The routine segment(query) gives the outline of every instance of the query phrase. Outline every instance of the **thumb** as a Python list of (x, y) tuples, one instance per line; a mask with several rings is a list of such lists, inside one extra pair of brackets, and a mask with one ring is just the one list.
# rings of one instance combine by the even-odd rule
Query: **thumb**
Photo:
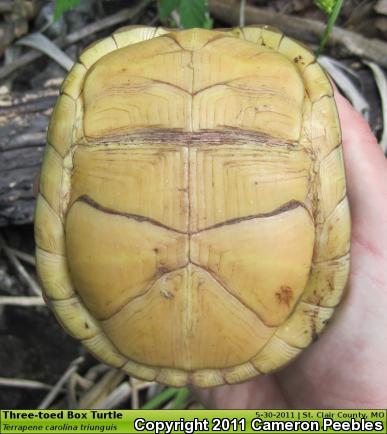
[[(384, 251), (384, 244), (387, 237), (387, 163), (384, 155), (377, 141), (368, 124), (364, 119), (341, 94), (336, 91), (335, 96), (342, 128), (342, 138), (347, 179), (348, 196), (350, 203), (354, 237), (359, 242), (380, 251)], [(386, 232), (384, 237), (382, 231)]]

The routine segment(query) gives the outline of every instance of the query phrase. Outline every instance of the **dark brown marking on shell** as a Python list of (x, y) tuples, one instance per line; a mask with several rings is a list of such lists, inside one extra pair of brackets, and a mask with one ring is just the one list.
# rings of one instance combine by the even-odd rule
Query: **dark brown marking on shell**
[[(149, 128), (145, 130), (138, 130), (132, 133), (121, 133), (117, 131), (113, 134), (106, 135), (93, 139), (89, 138), (85, 146), (98, 145), (120, 144), (129, 146), (133, 144), (156, 144), (154, 143), (187, 146), (193, 146), (202, 144), (209, 145), (233, 145), (237, 147), (240, 145), (251, 144), (264, 145), (277, 147), (294, 148), (301, 147), (297, 142), (273, 137), (269, 135), (253, 131), (239, 130), (235, 128), (225, 128), (221, 130), (202, 130), (199, 132), (187, 132), (177, 129), (164, 129)], [(78, 145), (83, 146), (84, 142)]]
[(293, 292), (292, 288), (286, 285), (282, 285), (280, 288), (280, 290), (275, 294), (280, 304), (286, 304), (289, 308), (290, 306), (290, 304), (293, 298)]
[(152, 224), (174, 232), (186, 235), (193, 235), (212, 229), (214, 229), (228, 225), (236, 224), (245, 221), (260, 218), (268, 218), (294, 209), (298, 207), (303, 207), (310, 215), (309, 211), (303, 203), (295, 200), (292, 200), (267, 213), (261, 213), (232, 219), (222, 222), (216, 224), (195, 232), (186, 232), (172, 228), (158, 221), (151, 218), (135, 214), (118, 211), (101, 205), (92, 199), (87, 195), (82, 195), (76, 199), (73, 205), (77, 202), (85, 203), (93, 208), (105, 213), (124, 217), (135, 220), (139, 222), (144, 222)]
[(318, 314), (317, 310), (311, 310), (313, 311), (309, 311), (308, 313), (310, 317), (311, 333), (312, 342), (314, 342), (318, 340), (318, 336), (316, 323), (316, 319)]
[(106, 207), (98, 203), (92, 199), (87, 195), (83, 195), (78, 197), (74, 203), (79, 202), (85, 203), (93, 208), (105, 213), (124, 217), (135, 220), (139, 222), (143, 222), (150, 223), (168, 230), (183, 234), (187, 234), (185, 232), (175, 229), (163, 224), (160, 222), (149, 217), (145, 217), (140, 215), (130, 213), (122, 212)]
[(329, 289), (329, 290), (331, 293), (334, 292), (335, 288), (333, 282), (334, 275), (333, 277), (333, 275), (328, 278), (327, 277), (327, 281)]
[(249, 220), (260, 218), (266, 218), (274, 216), (297, 208), (302, 206), (309, 214), (309, 211), (303, 203), (295, 200), (292, 200), (271, 211), (266, 213), (262, 213), (241, 217), (231, 219), (224, 222), (219, 223), (198, 231), (196, 232), (191, 232), (192, 235), (199, 233), (212, 229), (214, 229), (228, 225), (236, 224), (244, 221)]

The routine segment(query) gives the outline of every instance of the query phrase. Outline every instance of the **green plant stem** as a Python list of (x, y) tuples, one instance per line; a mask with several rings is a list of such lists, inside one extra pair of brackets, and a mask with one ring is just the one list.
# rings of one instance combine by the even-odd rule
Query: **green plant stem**
[(317, 58), (321, 53), (329, 38), (329, 36), (337, 19), (343, 4), (343, 0), (337, 0), (329, 17), (326, 29), (325, 30), (324, 34), (320, 42), (320, 45), (316, 53)]
[(147, 409), (147, 410), (156, 409), (160, 407), (163, 404), (174, 397), (178, 394), (179, 390), (175, 388), (164, 388), (160, 393), (156, 395), (149, 401), (141, 407), (142, 410)]

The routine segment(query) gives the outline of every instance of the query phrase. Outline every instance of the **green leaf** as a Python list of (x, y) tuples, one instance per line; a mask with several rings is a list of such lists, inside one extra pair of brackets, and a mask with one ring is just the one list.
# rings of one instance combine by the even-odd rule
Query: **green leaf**
[(206, 0), (180, 0), (179, 10), (181, 22), (183, 28), (190, 28), (197, 27), (201, 28), (210, 25), (209, 19), (208, 6)]
[(63, 13), (75, 7), (79, 4), (81, 0), (56, 0), (55, 7), (54, 15), (54, 19), (57, 20), (63, 15)]
[(181, 388), (177, 393), (175, 397), (171, 403), (171, 409), (175, 410), (176, 409), (183, 409), (187, 406), (189, 395), (190, 397), (190, 390), (187, 388)]
[(209, 18), (206, 18), (205, 22), (204, 22), (202, 27), (206, 29), (211, 29), (213, 28), (214, 20), (212, 18), (208, 17)]
[(178, 394), (178, 389), (169, 387), (165, 388), (161, 391), (161, 392), (156, 395), (149, 401), (140, 408), (143, 410), (148, 410), (157, 409), (162, 405), (169, 401), (173, 398)]
[(161, 21), (165, 21), (170, 15), (174, 10), (178, 8), (180, 1), (181, 0), (159, 0), (159, 13)]

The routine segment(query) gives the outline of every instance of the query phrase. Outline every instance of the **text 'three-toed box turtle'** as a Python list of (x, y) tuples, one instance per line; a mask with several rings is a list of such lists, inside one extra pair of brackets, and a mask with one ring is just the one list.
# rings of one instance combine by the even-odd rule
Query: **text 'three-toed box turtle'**
[(348, 277), (350, 226), (339, 122), (330, 82), (312, 54), (300, 44), (265, 25), (216, 31), (197, 29), (179, 31), (148, 27), (126, 27), (86, 49), (65, 79), (49, 127), (36, 212), (37, 267), (49, 305), (68, 332), (79, 340), (99, 359), (137, 377), (178, 386), (190, 384), (205, 387), (237, 382), (278, 369), (295, 357), (318, 336), (339, 302)]

